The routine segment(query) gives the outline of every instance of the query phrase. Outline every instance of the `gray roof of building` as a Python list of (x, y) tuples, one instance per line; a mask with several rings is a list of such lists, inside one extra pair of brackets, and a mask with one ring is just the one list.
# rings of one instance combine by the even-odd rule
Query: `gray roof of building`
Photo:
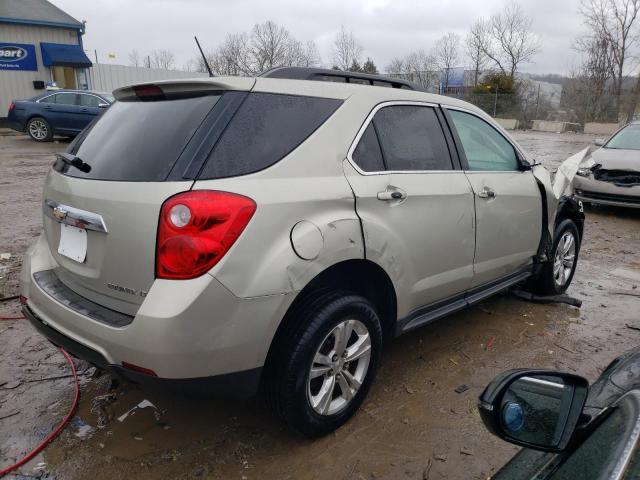
[(53, 4), (46, 0), (2, 0), (0, 3), (0, 21), (9, 21), (14, 20), (18, 23), (28, 23), (58, 26), (67, 26), (75, 28), (82, 28), (83, 24)]

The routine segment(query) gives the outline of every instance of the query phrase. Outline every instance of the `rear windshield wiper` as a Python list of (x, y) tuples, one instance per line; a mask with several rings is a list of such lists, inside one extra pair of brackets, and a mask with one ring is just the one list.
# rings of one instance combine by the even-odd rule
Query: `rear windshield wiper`
[(81, 171), (88, 174), (91, 170), (91, 166), (78, 157), (72, 154), (68, 153), (57, 153), (56, 156), (65, 163), (72, 166), (77, 168)]

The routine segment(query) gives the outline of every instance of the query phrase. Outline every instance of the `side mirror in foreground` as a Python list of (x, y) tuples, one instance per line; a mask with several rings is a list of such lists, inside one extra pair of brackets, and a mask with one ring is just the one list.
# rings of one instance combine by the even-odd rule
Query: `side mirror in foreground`
[(594, 140), (594, 145), (600, 147), (601, 147), (605, 144), (605, 140), (601, 138), (598, 138)]
[(563, 451), (568, 445), (579, 422), (588, 392), (588, 381), (577, 375), (546, 370), (517, 369), (508, 371), (495, 378), (487, 387), (479, 398), (479, 410), (486, 427), (497, 436), (508, 442), (534, 449), (553, 452)]

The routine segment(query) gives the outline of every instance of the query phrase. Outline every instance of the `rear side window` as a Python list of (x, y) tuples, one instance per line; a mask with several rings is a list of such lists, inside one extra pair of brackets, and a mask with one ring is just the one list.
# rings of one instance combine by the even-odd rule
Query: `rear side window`
[(92, 167), (89, 173), (84, 173), (77, 169), (59, 163), (55, 166), (69, 176), (100, 180), (125, 181), (161, 181), (165, 180), (188, 142), (207, 114), (219, 99), (221, 95), (204, 95), (189, 98), (155, 101), (118, 101), (111, 105), (71, 146), (70, 151)]
[(265, 93), (250, 93), (227, 127), (208, 159), (199, 178), (204, 179), (215, 179), (248, 174), (267, 168), (282, 159), (298, 146), (330, 117), (341, 104), (341, 100), (312, 97)]
[(51, 95), (47, 97), (45, 97), (39, 100), (39, 103), (56, 103), (56, 96), (58, 95)]
[(384, 171), (385, 169), (382, 154), (375, 130), (371, 122), (366, 129), (352, 155), (353, 160), (358, 166), (362, 170), (366, 172), (371, 172)]
[(452, 170), (453, 166), (443, 131), (437, 116), (433, 108), (419, 106), (402, 105), (385, 107), (377, 112), (373, 120), (379, 139), (387, 169), (394, 171)]
[(76, 105), (76, 99), (77, 95), (74, 93), (60, 93), (55, 95), (55, 104), (70, 105)]

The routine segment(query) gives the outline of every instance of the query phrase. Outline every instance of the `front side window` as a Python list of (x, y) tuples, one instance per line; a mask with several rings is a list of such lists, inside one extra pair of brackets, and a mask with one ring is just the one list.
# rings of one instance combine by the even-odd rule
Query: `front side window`
[(452, 170), (453, 166), (443, 131), (434, 108), (410, 105), (387, 106), (378, 111), (373, 119), (373, 123), (377, 132), (384, 160), (389, 171), (411, 171)]
[(611, 149), (640, 150), (640, 124), (634, 124), (628, 126), (621, 130), (613, 137), (608, 141), (604, 148)]
[(483, 120), (471, 114), (451, 109), (449, 112), (463, 147), (467, 160), (469, 170), (484, 171), (514, 171), (519, 169), (519, 165), (515, 150), (511, 144), (495, 129)]
[(101, 102), (101, 100), (97, 97), (92, 95), (80, 94), (79, 97), (80, 101), (80, 105), (85, 107), (98, 108), (99, 104), (105, 102)]

